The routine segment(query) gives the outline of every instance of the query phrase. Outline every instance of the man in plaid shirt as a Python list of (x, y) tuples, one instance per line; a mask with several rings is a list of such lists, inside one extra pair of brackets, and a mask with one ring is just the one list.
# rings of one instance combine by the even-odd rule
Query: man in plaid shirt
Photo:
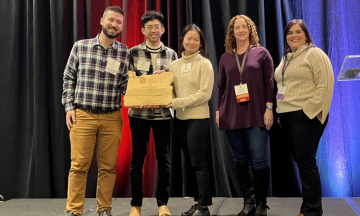
[[(155, 142), (156, 156), (158, 163), (158, 177), (156, 197), (157, 201), (159, 216), (169, 216), (171, 215), (167, 207), (167, 203), (169, 198), (170, 172), (170, 167), (168, 155), (170, 139), (170, 123), (173, 116), (169, 108), (157, 108), (153, 109), (140, 107), (142, 108), (130, 108), (128, 116), (129, 116), (130, 127), (132, 135), (132, 157), (130, 173), (131, 193), (132, 197), (131, 204), (132, 208), (129, 216), (140, 216), (143, 196), (142, 191), (142, 173), (144, 161), (147, 151), (147, 145), (149, 137), (150, 128), (152, 128)], [(135, 71), (137, 76), (154, 74), (163, 72), (171, 62), (177, 59), (177, 55), (175, 51), (163, 45), (160, 39), (165, 30), (164, 27), (164, 18), (162, 14), (155, 11), (148, 11), (141, 17), (142, 27), (142, 32), (146, 38), (145, 42), (130, 49), (129, 53), (129, 71)]]
[(88, 170), (92, 160), (95, 144), (97, 148), (98, 174), (97, 196), (98, 206), (97, 211), (100, 216), (111, 216), (112, 197), (116, 176), (115, 167), (117, 159), (118, 146), (120, 142), (123, 122), (120, 110), (121, 106), (121, 93), (125, 94), (128, 78), (128, 47), (115, 40), (122, 30), (124, 13), (118, 6), (112, 6), (105, 9), (103, 16), (100, 21), (102, 26), (102, 32), (93, 39), (81, 40), (76, 42), (73, 47), (64, 72), (62, 102), (65, 107), (66, 115), (66, 123), (70, 132), (71, 150), (71, 167), (68, 180), (68, 195), (66, 208), (68, 216), (81, 215), (83, 211)]

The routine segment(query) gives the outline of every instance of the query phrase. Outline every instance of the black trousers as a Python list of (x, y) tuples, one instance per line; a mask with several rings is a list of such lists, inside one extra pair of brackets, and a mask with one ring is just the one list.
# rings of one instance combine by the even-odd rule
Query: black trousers
[(191, 170), (186, 170), (187, 173), (189, 171), (191, 180), (188, 182), (191, 182), (194, 196), (194, 200), (197, 201), (199, 206), (208, 206), (212, 205), (210, 177), (207, 165), (207, 153), (210, 146), (210, 119), (199, 119), (181, 120), (174, 118), (174, 126), (173, 130), (174, 140), (181, 145), (181, 148), (184, 154), (185, 163), (191, 163)]
[(279, 116), (283, 132), (282, 134), (289, 144), (290, 151), (298, 167), (302, 186), (302, 193), (303, 201), (300, 212), (306, 216), (317, 216), (322, 215), (322, 201), (321, 203), (322, 196), (320, 176), (316, 162), (316, 154), (320, 139), (327, 124), (328, 117), (323, 125), (316, 117), (311, 120), (302, 110), (284, 113), (280, 113)]
[(143, 181), (142, 180), (143, 175), (142, 171), (145, 157), (147, 153), (147, 145), (149, 137), (150, 128), (152, 128), (155, 142), (156, 156), (158, 164), (158, 176), (156, 197), (158, 206), (167, 205), (169, 197), (170, 175), (169, 150), (170, 140), (170, 126), (171, 120), (146, 120), (130, 117), (129, 116), (130, 127), (132, 135), (132, 158), (130, 172), (131, 193), (132, 195), (131, 206), (142, 206), (143, 195), (142, 190)]

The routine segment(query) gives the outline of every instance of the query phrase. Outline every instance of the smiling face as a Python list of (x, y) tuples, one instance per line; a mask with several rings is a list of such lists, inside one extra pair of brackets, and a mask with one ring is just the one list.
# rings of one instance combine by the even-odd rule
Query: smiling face
[(123, 26), (123, 15), (117, 12), (110, 10), (106, 12), (105, 17), (101, 18), (100, 23), (102, 26), (102, 30), (105, 35), (106, 36), (111, 39), (113, 39), (117, 37), (121, 33)]
[(244, 41), (249, 40), (250, 31), (246, 22), (243, 18), (237, 18), (234, 23), (234, 27), (233, 31), (236, 41)]
[(142, 32), (145, 36), (148, 41), (154, 44), (156, 44), (160, 42), (160, 39), (165, 30), (161, 23), (158, 19), (154, 19), (145, 23), (144, 28), (142, 28)]
[(198, 51), (200, 48), (202, 44), (201, 43), (200, 36), (198, 32), (194, 30), (189, 30), (185, 35), (183, 39), (183, 46), (185, 50), (185, 55), (187, 56), (192, 54)]
[(306, 40), (307, 40), (306, 36), (303, 30), (299, 24), (295, 24), (291, 26), (286, 36), (286, 40), (292, 52), (295, 52), (297, 49), (306, 44)]

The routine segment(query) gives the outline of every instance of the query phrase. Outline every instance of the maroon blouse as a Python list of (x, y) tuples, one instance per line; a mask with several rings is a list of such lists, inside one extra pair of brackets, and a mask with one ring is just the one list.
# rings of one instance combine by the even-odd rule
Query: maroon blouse
[[(237, 103), (234, 87), (235, 86), (240, 84), (240, 74), (237, 66), (235, 54), (224, 53), (221, 57), (219, 65), (218, 85), (217, 106), (217, 110), (219, 110), (219, 124), (221, 130), (228, 130), (255, 127), (264, 127), (264, 122), (263, 118), (266, 107), (266, 102), (273, 102), (274, 86), (274, 69), (272, 57), (266, 48), (262, 47), (252, 47), (248, 52), (242, 76), (242, 84), (247, 83), (250, 101)], [(241, 65), (244, 55), (244, 53), (239, 56), (239, 61)]]

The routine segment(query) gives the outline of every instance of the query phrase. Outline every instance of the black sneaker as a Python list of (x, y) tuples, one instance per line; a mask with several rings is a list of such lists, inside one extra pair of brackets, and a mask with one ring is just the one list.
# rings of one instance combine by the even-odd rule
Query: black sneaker
[(182, 212), (181, 216), (188, 216), (192, 214), (196, 211), (197, 207), (197, 204), (192, 205), (191, 207), (188, 211), (184, 212)]
[(74, 213), (72, 212), (67, 212), (67, 215), (65, 216), (78, 216)]
[(112, 216), (111, 212), (109, 211), (111, 210), (106, 209), (104, 210), (98, 214), (100, 215), (98, 216)]

